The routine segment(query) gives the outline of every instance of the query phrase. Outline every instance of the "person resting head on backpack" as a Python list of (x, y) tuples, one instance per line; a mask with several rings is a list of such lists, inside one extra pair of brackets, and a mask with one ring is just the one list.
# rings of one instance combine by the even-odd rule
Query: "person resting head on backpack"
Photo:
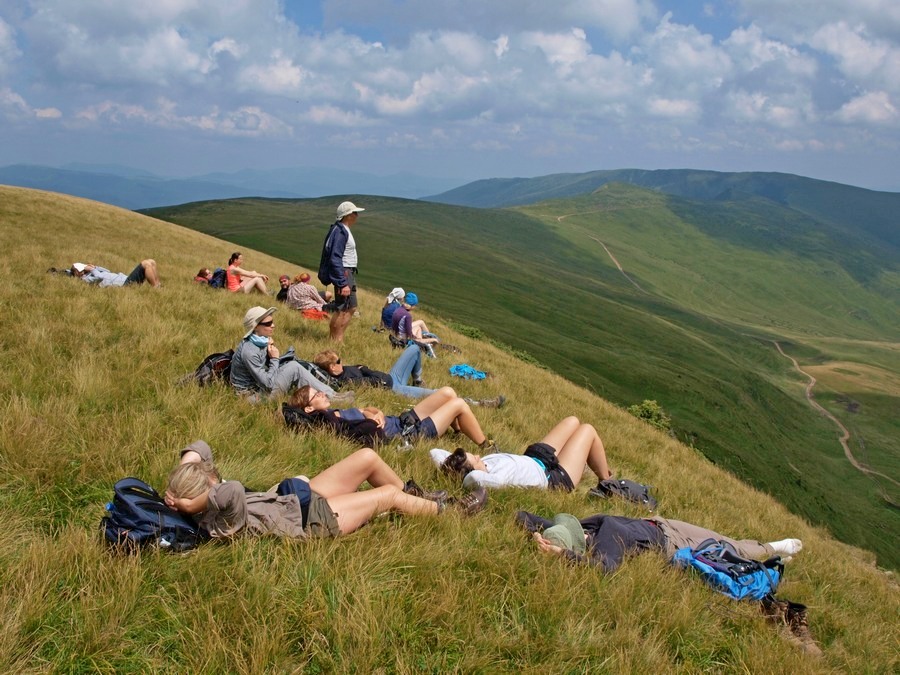
[(314, 377), (310, 372), (294, 359), (293, 348), (289, 349), (287, 354), (282, 356), (273, 339), (275, 324), (274, 314), (278, 311), (276, 307), (265, 308), (258, 306), (248, 310), (244, 316), (243, 325), (246, 332), (235, 349), (230, 368), (230, 383), (241, 393), (256, 393), (273, 396), (286, 394), (300, 386), (309, 385), (329, 396), (335, 396), (334, 390)]
[(409, 438), (437, 438), (451, 428), (462, 433), (482, 449), (493, 449), (493, 442), (486, 437), (469, 405), (450, 387), (443, 387), (420, 401), (411, 409), (398, 416), (387, 415), (377, 407), (336, 409), (331, 408), (331, 401), (328, 395), (304, 385), (298, 389), (288, 402), (291, 407), (303, 410), (306, 414), (333, 415), (347, 421), (373, 420), (383, 437), (388, 440), (403, 436)]
[(478, 485), (491, 488), (506, 487), (535, 487), (573, 491), (587, 466), (598, 476), (601, 481), (611, 476), (602, 440), (592, 425), (580, 422), (577, 417), (570, 416), (563, 419), (548, 432), (540, 442), (530, 445), (522, 455), (505, 453), (497, 453), (481, 456), (466, 452), (460, 447), (452, 453), (439, 448), (432, 449), (430, 453), (433, 461), (444, 473), (461, 478), (464, 486)]
[[(332, 537), (353, 532), (381, 513), (395, 512), (413, 516), (440, 514), (448, 505), (466, 515), (477, 513), (486, 505), (487, 495), (484, 490), (472, 492), (457, 500), (447, 497), (446, 491), (426, 492), (413, 481), (404, 481), (370, 448), (361, 449), (309, 479), (305, 476), (288, 478), (266, 492), (247, 491), (239, 481), (222, 482), (213, 462), (212, 451), (204, 441), (198, 441), (183, 449), (181, 463), (170, 474), (163, 501), (170, 507), (190, 516), (214, 538), (229, 538), (239, 535), (271, 535), (297, 538)], [(357, 490), (367, 481), (372, 488), (361, 492)]]
[(194, 279), (195, 283), (203, 285), (208, 285), (212, 277), (212, 273), (209, 268), (204, 267), (200, 269)]
[[(434, 393), (434, 389), (424, 388), (422, 378), (422, 359), (420, 349), (415, 345), (409, 345), (403, 351), (388, 373), (371, 369), (364, 365), (344, 365), (338, 353), (331, 349), (322, 351), (314, 357), (313, 362), (332, 376), (343, 386), (358, 383), (380, 388), (391, 389), (396, 393), (410, 398), (419, 399)], [(413, 380), (412, 385), (407, 384), (412, 376)]]
[(793, 556), (803, 548), (800, 539), (787, 539), (766, 543), (753, 540), (734, 540), (711, 530), (688, 523), (655, 516), (644, 519), (598, 514), (580, 520), (569, 514), (559, 514), (551, 521), (525, 511), (516, 513), (516, 521), (532, 534), (534, 542), (541, 551), (561, 556), (573, 562), (584, 562), (601, 567), (604, 572), (614, 572), (627, 554), (637, 554), (652, 550), (664, 552), (670, 560), (678, 550), (686, 547), (693, 548), (709, 539), (726, 541), (742, 556), (749, 559), (766, 559), (776, 555)]

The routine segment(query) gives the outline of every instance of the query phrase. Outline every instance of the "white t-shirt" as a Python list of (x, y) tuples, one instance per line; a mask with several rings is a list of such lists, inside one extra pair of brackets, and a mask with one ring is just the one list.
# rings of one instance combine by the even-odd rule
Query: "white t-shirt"
[(357, 251), (354, 237), (350, 228), (342, 224), (345, 228), (348, 234), (348, 239), (345, 248), (342, 260), (342, 266), (346, 268), (354, 268), (358, 267), (358, 262)]
[[(524, 455), (520, 455), (504, 453), (495, 453), (481, 457), (488, 471), (475, 470), (467, 474), (463, 482), (464, 487), (482, 486), (488, 488), (511, 487), (535, 487), (547, 489), (548, 481), (544, 468), (533, 459)], [(433, 462), (439, 467), (451, 453), (443, 449), (435, 448), (429, 452)]]

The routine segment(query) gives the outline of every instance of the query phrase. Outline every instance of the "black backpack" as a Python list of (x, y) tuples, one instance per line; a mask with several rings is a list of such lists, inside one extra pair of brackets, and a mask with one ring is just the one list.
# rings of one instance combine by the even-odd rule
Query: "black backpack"
[(207, 286), (211, 288), (224, 288), (226, 285), (226, 278), (227, 270), (218, 266), (213, 272)]
[(299, 359), (293, 359), (300, 365), (308, 371), (316, 379), (332, 389), (338, 390), (345, 384), (320, 367), (313, 363)]
[(234, 350), (229, 350), (225, 352), (215, 353), (211, 354), (204, 358), (200, 365), (193, 372), (183, 376), (179, 382), (180, 385), (185, 385), (191, 382), (195, 382), (201, 387), (220, 382), (228, 383), (230, 379), (230, 373), (231, 365), (234, 354)]
[(651, 486), (643, 484), (627, 479), (620, 479), (610, 478), (599, 482), (596, 488), (589, 491), (589, 495), (604, 498), (611, 496), (618, 496), (647, 506), (648, 510), (653, 511), (657, 506), (657, 501), (650, 493)]
[(329, 411), (316, 411), (312, 413), (308, 413), (301, 408), (291, 406), (287, 403), (282, 403), (282, 414), (288, 428), (294, 432), (321, 428), (330, 429), (340, 436), (371, 446), (384, 440), (383, 433), (374, 421), (369, 419), (357, 420), (346, 420)]
[(178, 512), (166, 505), (155, 489), (137, 478), (129, 477), (115, 483), (113, 500), (106, 505), (107, 515), (101, 519), (101, 529), (108, 544), (124, 552), (133, 553), (148, 546), (156, 546), (170, 552), (181, 552), (191, 549), (209, 538), (209, 534), (189, 517)]

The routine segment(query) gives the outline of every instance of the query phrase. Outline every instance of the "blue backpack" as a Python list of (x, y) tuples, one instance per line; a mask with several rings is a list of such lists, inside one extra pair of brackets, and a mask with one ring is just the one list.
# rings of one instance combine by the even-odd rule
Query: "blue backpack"
[(226, 270), (218, 266), (214, 271), (208, 283), (209, 288), (224, 288), (226, 283)]
[(167, 506), (155, 489), (139, 479), (128, 477), (115, 483), (113, 500), (106, 505), (107, 515), (101, 519), (101, 529), (108, 544), (123, 552), (132, 553), (142, 548), (153, 545), (171, 552), (187, 551), (209, 538), (209, 534), (201, 528), (188, 516), (182, 514)]
[(780, 556), (775, 556), (763, 562), (745, 559), (738, 554), (733, 546), (727, 542), (713, 539), (707, 539), (694, 548), (687, 547), (677, 550), (672, 559), (673, 564), (680, 567), (689, 567), (698, 572), (706, 583), (725, 595), (738, 600), (744, 599), (759, 600), (775, 593), (784, 570)]

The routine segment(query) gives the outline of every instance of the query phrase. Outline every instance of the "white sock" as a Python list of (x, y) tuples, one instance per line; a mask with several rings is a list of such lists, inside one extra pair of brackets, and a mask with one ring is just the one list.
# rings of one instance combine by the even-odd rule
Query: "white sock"
[(802, 541), (798, 539), (784, 539), (779, 541), (771, 542), (768, 544), (776, 554), (789, 556), (798, 553), (803, 547)]

